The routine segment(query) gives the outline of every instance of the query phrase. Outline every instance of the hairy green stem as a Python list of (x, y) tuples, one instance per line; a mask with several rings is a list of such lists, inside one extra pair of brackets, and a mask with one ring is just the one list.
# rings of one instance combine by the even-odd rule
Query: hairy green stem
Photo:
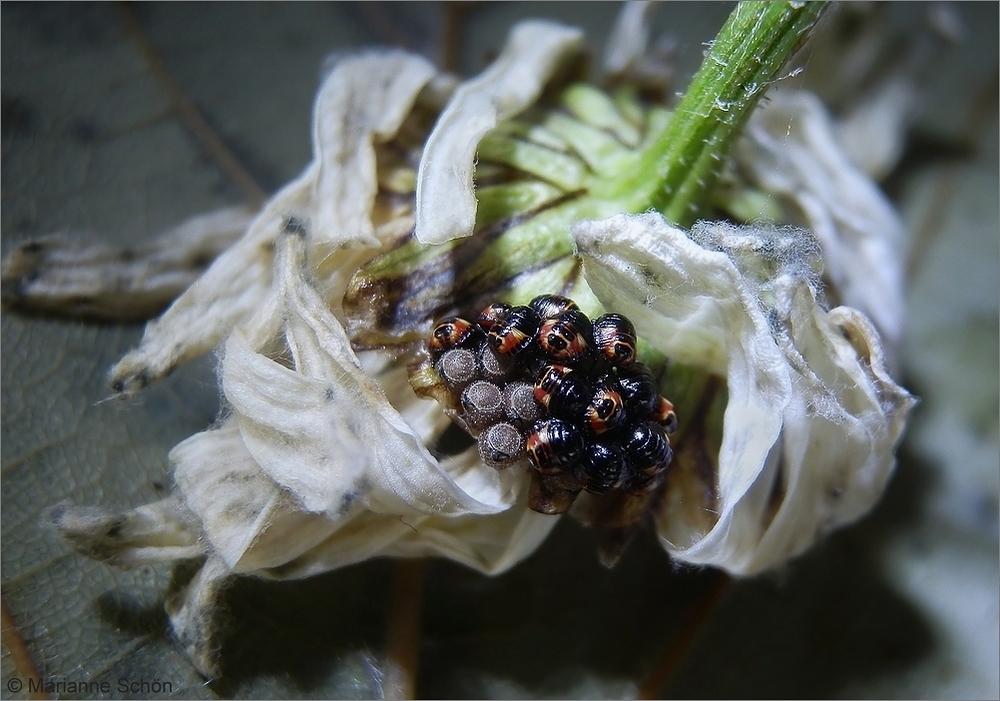
[(766, 89), (778, 78), (779, 72), (803, 41), (826, 7), (824, 2), (773, 2), (765, 0), (739, 3), (706, 53), (705, 59), (663, 133), (642, 157), (640, 166), (628, 184), (632, 210), (639, 211), (652, 207), (677, 224), (688, 227), (699, 216), (733, 142)]

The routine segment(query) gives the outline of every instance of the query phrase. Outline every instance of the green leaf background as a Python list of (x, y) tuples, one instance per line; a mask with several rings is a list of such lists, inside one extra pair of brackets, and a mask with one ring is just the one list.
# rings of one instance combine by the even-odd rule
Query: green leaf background
[[(916, 235), (902, 381), (922, 397), (886, 498), (869, 518), (833, 536), (777, 573), (729, 585), (687, 649), (662, 693), (684, 697), (995, 697), (998, 692), (998, 412), (997, 5), (972, 3), (953, 7), (965, 21), (965, 41), (934, 67), (914, 129), (909, 161), (887, 184)], [(4, 313), (0, 322), (2, 350), (2, 593), (6, 612), (0, 697), (27, 698), (12, 650), (22, 645), (47, 680), (70, 682), (108, 681), (112, 698), (378, 697), (392, 562), (373, 561), (300, 582), (237, 581), (225, 594), (224, 678), (206, 685), (171, 642), (161, 602), (177, 573), (164, 566), (118, 571), (71, 553), (45, 524), (45, 511), (60, 501), (127, 509), (160, 498), (172, 488), (167, 452), (179, 441), (211, 424), (220, 404), (210, 356), (127, 402), (107, 401), (106, 370), (139, 339), (142, 327), (30, 318)], [(186, 130), (112, 4), (2, 4), (2, 247), (59, 230), (132, 246), (196, 213), (242, 202), (241, 195)], [(631, 697), (679, 640), (719, 579), (714, 573), (674, 566), (649, 534), (640, 536), (613, 571), (597, 564), (593, 535), (565, 519), (538, 553), (502, 577), (488, 578), (440, 560), (428, 563), (417, 691), (425, 697)], [(170, 71), (258, 182), (270, 192), (297, 174), (310, 158), (310, 110), (324, 55), (375, 43), (402, 45), (437, 59), (444, 25), (441, 6), (415, 3), (253, 4), (139, 4), (132, 9)], [(466, 75), (481, 70), (515, 20), (533, 15), (559, 19), (584, 27), (596, 60), (618, 6), (610, 3), (486, 3), (467, 10), (457, 57)], [(671, 30), (679, 40), (682, 88), (731, 5), (670, 3), (654, 13), (654, 33)], [(894, 4), (891, 19), (903, 31), (912, 26), (920, 4)], [(170, 694), (132, 687), (120, 692), (120, 682), (169, 682)]]

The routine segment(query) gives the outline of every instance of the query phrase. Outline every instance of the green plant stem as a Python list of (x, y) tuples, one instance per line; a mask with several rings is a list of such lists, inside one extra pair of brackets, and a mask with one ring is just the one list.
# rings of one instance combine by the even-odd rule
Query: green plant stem
[(669, 221), (688, 227), (698, 218), (735, 138), (766, 89), (777, 79), (779, 72), (803, 41), (826, 7), (824, 2), (774, 2), (766, 1), (739, 2), (708, 51), (702, 65), (662, 134), (642, 157), (636, 176), (627, 184), (633, 194), (630, 210), (637, 211), (653, 208), (660, 211)]

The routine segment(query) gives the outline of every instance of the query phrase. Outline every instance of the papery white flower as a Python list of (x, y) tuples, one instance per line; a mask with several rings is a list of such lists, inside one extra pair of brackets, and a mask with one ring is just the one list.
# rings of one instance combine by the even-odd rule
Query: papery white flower
[(828, 275), (841, 301), (868, 314), (885, 338), (889, 357), (894, 357), (902, 336), (904, 307), (903, 285), (907, 238), (901, 218), (878, 185), (852, 162), (834, 133), (832, 121), (826, 109), (816, 96), (806, 91), (772, 90), (763, 104), (752, 116), (736, 150), (736, 158), (753, 182), (763, 189), (788, 199), (800, 209), (808, 226), (820, 241)]
[[(650, 344), (676, 362), (724, 377), (728, 391), (715, 482), (708, 497), (683, 503), (667, 501), (657, 516), (657, 531), (666, 550), (679, 561), (717, 566), (745, 576), (773, 566), (803, 551), (825, 533), (866, 513), (879, 497), (894, 467), (893, 453), (914, 400), (887, 375), (877, 334), (862, 313), (844, 306), (827, 311), (817, 304), (813, 284), (816, 245), (805, 231), (700, 222), (689, 236), (654, 214), (579, 223), (573, 232), (587, 281), (605, 307), (630, 316)], [(714, 514), (706, 527), (705, 511)]]
[[(472, 176), (477, 146), (486, 132), (535, 103), (545, 83), (580, 45), (580, 31), (537, 21), (517, 28), (494, 68), (458, 87), (424, 148), (416, 182), (416, 202), (377, 216), (376, 146), (395, 137), (425, 90), (439, 97), (435, 71), (425, 60), (402, 52), (372, 52), (340, 59), (319, 89), (313, 116), (314, 159), (304, 172), (269, 201), (237, 242), (148, 329), (139, 347), (120, 361), (111, 375), (117, 391), (127, 395), (191, 357), (221, 345), (220, 374), (227, 410), (219, 425), (191, 437), (171, 451), (177, 489), (171, 498), (122, 514), (60, 506), (51, 516), (60, 533), (88, 554), (123, 565), (204, 556), (202, 568), (167, 604), (174, 631), (201, 671), (215, 672), (212, 615), (221, 583), (234, 572), (276, 578), (305, 577), (379, 555), (446, 557), (487, 573), (501, 572), (528, 556), (557, 522), (528, 508), (528, 474), (521, 469), (495, 470), (484, 465), (475, 448), (438, 460), (427, 447), (448, 425), (444, 411), (414, 395), (397, 360), (376, 352), (359, 358), (345, 329), (344, 295), (353, 274), (413, 230), (424, 243), (472, 235), (477, 207)], [(817, 302), (818, 245), (804, 233), (704, 224), (688, 235), (653, 214), (577, 224), (573, 234), (588, 282), (606, 309), (630, 316), (646, 341), (676, 362), (724, 379), (728, 399), (708, 498), (667, 498), (657, 513), (657, 530), (666, 549), (680, 561), (715, 565), (737, 574), (752, 574), (798, 554), (827, 530), (864, 514), (883, 489), (912, 399), (884, 373), (879, 339), (862, 314), (844, 307), (825, 312)], [(587, 126), (563, 117), (566, 137), (548, 133), (546, 149), (574, 151), (590, 166), (636, 162), (631, 152), (665, 123), (663, 112), (647, 120), (644, 135), (603, 96), (579, 87), (575, 95), (618, 119)], [(802, 177), (809, 141), (789, 157), (789, 194), (830, 230), (836, 246), (845, 226), (863, 240), (869, 228), (827, 202), (809, 208), (820, 182)], [(614, 200), (587, 203), (577, 211), (593, 217), (620, 210)], [(776, 159), (787, 146), (775, 149), (765, 133), (751, 143)], [(561, 198), (561, 188), (535, 188), (535, 204)], [(592, 302), (591, 291), (576, 278), (574, 291)], [(566, 277), (576, 273), (567, 251), (562, 262)], [(840, 173), (836, 165), (821, 173), (835, 184)], [(618, 143), (600, 130), (618, 131)]]
[(175, 594), (167, 606), (176, 635), (201, 671), (215, 673), (212, 618), (221, 581), (237, 572), (276, 578), (308, 576), (378, 555), (447, 557), (489, 574), (505, 570), (531, 553), (556, 522), (524, 507), (528, 476), (520, 471), (498, 472), (482, 464), (475, 447), (439, 462), (425, 447), (447, 424), (447, 418), (413, 395), (402, 373), (379, 358), (362, 365), (338, 316), (344, 288), (357, 267), (412, 228), (412, 214), (403, 210), (378, 227), (372, 222), (377, 186), (373, 142), (392, 137), (435, 72), (422, 58), (391, 50), (343, 58), (327, 77), (317, 97), (314, 120), (315, 159), (305, 172), (268, 202), (238, 241), (158, 320), (150, 324), (139, 348), (122, 360), (112, 373), (122, 392), (130, 392), (225, 338), (220, 380), (229, 407), (220, 425), (191, 437), (172, 450), (177, 492), (166, 500), (123, 513), (60, 505), (50, 515), (61, 535), (87, 554), (122, 566), (205, 556), (205, 563), (189, 585)]
[(499, 59), (480, 76), (461, 85), (443, 112), (427, 142), (418, 173), (416, 196), (417, 201), (416, 238), (423, 243), (439, 243), (471, 235), (474, 228), (477, 203), (473, 193), (473, 173), (477, 146), (484, 135), (503, 121), (514, 117), (537, 100), (546, 82), (568, 57), (578, 52), (583, 38), (581, 30), (543, 21), (526, 21), (514, 28)]

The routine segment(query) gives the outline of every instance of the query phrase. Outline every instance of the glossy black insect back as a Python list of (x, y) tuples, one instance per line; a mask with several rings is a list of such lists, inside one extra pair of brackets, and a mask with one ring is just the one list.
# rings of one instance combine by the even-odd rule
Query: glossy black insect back
[(555, 318), (567, 311), (575, 310), (579, 310), (578, 306), (572, 299), (557, 295), (541, 295), (534, 298), (529, 305), (537, 314), (541, 320)]
[(576, 420), (584, 410), (591, 399), (592, 391), (586, 380), (567, 366), (554, 364), (547, 367), (534, 387), (534, 395), (539, 404), (552, 415), (569, 420)]
[(578, 359), (590, 350), (593, 341), (592, 324), (585, 314), (576, 309), (570, 309), (554, 317), (545, 319), (541, 324), (538, 334), (538, 347), (547, 358), (557, 362), (570, 362)]
[(637, 365), (633, 364), (630, 368), (618, 370), (617, 379), (620, 390), (635, 418), (645, 418), (650, 416), (658, 405), (659, 397), (657, 385), (654, 377), (647, 367), (641, 364)]
[(432, 332), (429, 344), (429, 349), (432, 356), (436, 357), (449, 350), (461, 347), (470, 342), (479, 330), (474, 324), (460, 317), (451, 317), (439, 323)]
[(483, 309), (478, 318), (477, 323), (483, 331), (488, 332), (501, 322), (508, 316), (512, 309), (511, 305), (502, 302), (498, 302), (490, 305)]
[(678, 422), (673, 403), (664, 397), (660, 396), (658, 402), (651, 415), (651, 418), (663, 426), (667, 434), (671, 434), (675, 432), (678, 426)]
[(593, 329), (594, 343), (598, 353), (605, 359), (617, 367), (627, 367), (635, 363), (637, 352), (637, 338), (634, 326), (626, 317), (618, 314), (606, 314), (593, 321)]
[(605, 385), (598, 387), (585, 410), (584, 419), (584, 426), (596, 436), (615, 431), (623, 426), (627, 420), (626, 404), (620, 393)]
[(488, 341), (497, 353), (504, 356), (515, 355), (528, 349), (534, 341), (539, 327), (540, 321), (537, 313), (528, 306), (514, 307), (491, 327), (488, 333)]
[(645, 475), (653, 475), (665, 470), (672, 455), (672, 450), (661, 427), (652, 422), (648, 421), (634, 425), (624, 443), (624, 448), (632, 463), (632, 467), (637, 471)]
[(595, 442), (588, 445), (578, 469), (577, 474), (583, 488), (592, 493), (602, 494), (607, 493), (621, 487), (628, 473), (628, 464), (627, 457), (623, 449), (616, 443)]
[(572, 299), (557, 295), (540, 295), (521, 307), (497, 301), (481, 310), (473, 323), (462, 317), (450, 317), (437, 324), (427, 344), (445, 395), (433, 395), (445, 402), (457, 422), (477, 439), (479, 454), (484, 463), (499, 470), (519, 464), (529, 465), (545, 494), (562, 494), (559, 510), (553, 510), (551, 498), (537, 509), (549, 514), (565, 509), (582, 489), (596, 495), (618, 492), (641, 496), (662, 488), (672, 456), (669, 436), (679, 426), (673, 404), (659, 393), (657, 381), (647, 366), (637, 360), (638, 338), (633, 324), (621, 314), (607, 313), (591, 321)]
[(542, 474), (558, 474), (575, 466), (578, 462), (585, 448), (583, 437), (578, 428), (572, 423), (556, 418), (550, 418), (537, 421), (527, 439), (526, 448), (529, 459), (533, 467)]

